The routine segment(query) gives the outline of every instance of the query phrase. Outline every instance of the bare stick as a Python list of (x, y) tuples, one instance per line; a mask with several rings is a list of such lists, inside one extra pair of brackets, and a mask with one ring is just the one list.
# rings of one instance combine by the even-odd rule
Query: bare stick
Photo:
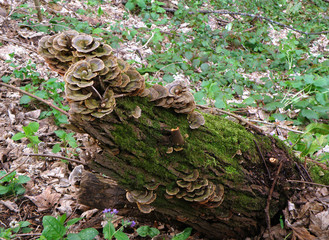
[(318, 186), (325, 187), (329, 187), (329, 185), (320, 184), (312, 182), (305, 181), (299, 180), (286, 180), (289, 182), (302, 183)]
[(267, 121), (261, 121), (257, 120), (249, 119), (250, 122), (262, 123), (264, 124), (271, 125), (276, 127), (281, 128), (285, 130), (286, 130), (297, 133), (304, 134), (304, 132), (303, 131), (295, 130), (290, 128), (275, 124), (276, 123), (265, 122)]
[[(269, 18), (254, 14), (245, 13), (237, 12), (233, 12), (224, 10), (220, 11), (201, 10), (200, 10), (196, 12), (189, 12), (189, 14), (201, 13), (206, 14), (210, 13), (219, 14), (239, 15), (244, 16), (248, 16), (250, 17), (262, 19), (272, 23), (280, 26), (294, 31), (302, 34), (309, 35), (318, 35), (325, 34), (329, 33), (329, 31), (315, 32), (305, 32), (294, 28), (279, 22), (273, 20)], [(176, 12), (176, 9), (167, 8), (163, 8), (167, 11), (170, 12)]]
[(57, 110), (63, 114), (69, 117), (70, 116), (69, 113), (60, 108), (49, 102), (45, 100), (30, 93), (16, 87), (2, 82), (0, 82), (0, 85), (4, 86), (8, 88), (10, 88), (27, 95), (38, 100), (39, 101), (40, 101)]
[(42, 16), (40, 6), (40, 1), (38, 0), (33, 0), (34, 2), (35, 7), (37, 11), (37, 15), (39, 22), (42, 22)]
[(271, 221), (269, 211), (270, 207), (270, 203), (273, 193), (276, 183), (279, 177), (279, 174), (281, 170), (283, 163), (282, 161), (281, 161), (276, 173), (276, 174), (271, 187), (267, 200), (267, 204), (265, 210), (266, 215), (266, 219), (268, 230), (268, 234), (269, 232), (270, 239), (272, 239), (271, 234), (271, 229), (270, 231), (271, 225)]
[(26, 154), (22, 154), (25, 156), (37, 156), (44, 157), (55, 158), (65, 160), (72, 162), (78, 163), (84, 165), (86, 164), (78, 160), (72, 159), (65, 157), (56, 155), (46, 154), (38, 154), (32, 153), (28, 153)]
[(18, 166), (4, 175), (5, 176), (0, 177), (0, 181), (1, 180), (7, 176), (15, 171), (24, 164), (27, 160), (27, 158), (22, 162), (24, 163), (22, 163)]
[(262, 152), (261, 152), (256, 140), (254, 138), (253, 140), (260, 155), (266, 168), (269, 178), (270, 179), (271, 179), (271, 175), (269, 169), (263, 156)]
[(37, 52), (37, 49), (34, 47), (23, 43), (19, 41), (14, 39), (10, 39), (6, 37), (2, 36), (0, 36), (0, 40), (4, 40), (3, 41), (15, 43), (15, 44), (23, 46), (25, 48), (29, 49), (30, 51)]

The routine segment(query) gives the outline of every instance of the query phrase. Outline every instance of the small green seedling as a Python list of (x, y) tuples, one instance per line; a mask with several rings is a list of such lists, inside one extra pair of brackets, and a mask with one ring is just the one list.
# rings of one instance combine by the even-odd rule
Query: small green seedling
[(39, 123), (37, 122), (30, 122), (27, 126), (23, 127), (23, 131), (25, 132), (19, 132), (12, 137), (12, 140), (17, 141), (23, 138), (27, 138), (28, 139), (30, 143), (27, 146), (27, 147), (32, 148), (35, 153), (39, 152), (38, 151), (38, 145), (41, 141), (39, 140), (38, 136), (35, 135), (36, 133), (39, 129)]
[(15, 239), (16, 237), (16, 233), (20, 232), (21, 233), (29, 233), (32, 229), (28, 227), (30, 224), (30, 222), (26, 221), (22, 221), (18, 222), (9, 228), (5, 229), (6, 228), (0, 228), (0, 239)]
[(58, 138), (59, 137), (62, 142), (63, 143), (58, 143), (54, 145), (52, 151), (54, 153), (59, 153), (57, 152), (61, 151), (61, 147), (64, 147), (66, 154), (69, 154), (67, 147), (76, 148), (78, 147), (78, 145), (75, 138), (73, 137), (74, 133), (67, 133), (66, 131), (62, 130), (61, 130), (54, 131)]
[(160, 231), (157, 229), (152, 227), (146, 226), (142, 226), (137, 229), (137, 234), (138, 232), (139, 236), (143, 237), (147, 237), (148, 236), (152, 238), (160, 234)]
[(22, 185), (22, 184), (27, 183), (30, 179), (28, 176), (20, 175), (17, 176), (15, 171), (5, 176), (7, 173), (4, 171), (0, 171), (0, 196), (8, 196), (15, 195), (15, 196), (19, 195), (24, 194), (25, 190), (25, 189)]
[(78, 233), (67, 233), (70, 227), (82, 219), (83, 218), (75, 218), (70, 220), (65, 223), (67, 219), (66, 214), (61, 215), (56, 218), (52, 216), (44, 216), (42, 221), (43, 223), (44, 231), (43, 229), (42, 234), (39, 239), (40, 240), (49, 240), (49, 239), (53, 240), (57, 240), (64, 239), (65, 235), (67, 240), (74, 240), (78, 239), (91, 240), (95, 238), (98, 234), (97, 230), (93, 228), (90, 228), (84, 229)]

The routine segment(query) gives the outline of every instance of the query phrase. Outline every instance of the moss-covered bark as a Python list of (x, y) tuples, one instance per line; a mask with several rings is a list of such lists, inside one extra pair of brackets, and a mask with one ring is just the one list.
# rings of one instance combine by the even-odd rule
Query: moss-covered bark
[[(145, 185), (149, 183), (157, 183), (161, 185), (155, 190), (157, 196), (155, 201), (151, 203), (155, 210), (172, 218), (186, 223), (214, 239), (235, 238), (239, 239), (257, 233), (261, 226), (265, 226), (265, 215), (264, 211), (268, 195), (272, 182), (265, 167), (262, 154), (273, 178), (278, 165), (270, 165), (268, 158), (275, 158), (283, 162), (283, 166), (278, 183), (271, 202), (271, 216), (275, 215), (285, 204), (286, 179), (297, 179), (294, 166), (294, 160), (282, 144), (278, 144), (278, 140), (267, 136), (254, 134), (238, 124), (217, 116), (204, 114), (206, 124), (195, 130), (190, 129), (185, 114), (177, 114), (173, 110), (156, 107), (145, 98), (134, 97), (117, 98), (117, 105), (114, 112), (107, 117), (89, 122), (82, 121), (78, 116), (72, 116), (71, 122), (93, 137), (98, 140), (103, 150), (90, 165), (96, 171), (111, 177), (117, 181), (119, 185), (127, 190), (145, 190)], [(200, 175), (198, 179), (206, 179), (215, 186), (224, 186), (224, 200), (219, 206), (187, 201), (182, 198), (173, 197), (169, 199), (165, 197), (166, 189), (171, 189), (184, 174), (189, 173), (196, 169)], [(185, 139), (185, 143), (180, 151), (167, 152), (171, 146), (171, 129), (178, 128)], [(131, 115), (138, 105), (143, 110), (140, 117), (136, 119)], [(83, 203), (88, 204), (84, 194), (79, 196)], [(255, 141), (261, 152), (257, 149)]]

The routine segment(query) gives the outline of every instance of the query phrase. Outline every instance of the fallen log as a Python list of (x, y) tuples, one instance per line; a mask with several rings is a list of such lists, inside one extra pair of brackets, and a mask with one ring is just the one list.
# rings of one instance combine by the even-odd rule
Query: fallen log
[[(114, 191), (107, 179), (86, 174), (82, 182), (79, 201), (84, 204), (99, 208), (117, 207), (119, 202), (136, 207), (145, 215), (156, 212), (172, 220), (183, 222), (212, 239), (241, 238), (258, 234), (261, 228), (284, 207), (291, 192), (287, 180), (300, 179), (298, 172), (295, 168), (296, 160), (281, 141), (221, 117), (196, 111), (193, 97), (184, 82), (175, 82), (165, 86), (156, 85), (146, 88), (143, 77), (125, 62), (114, 57), (109, 46), (90, 36), (72, 31), (68, 31), (61, 34), (41, 39), (38, 52), (45, 57), (51, 68), (64, 75), (66, 86), (66, 96), (70, 105), (70, 123), (97, 140), (102, 151), (88, 163), (90, 168), (115, 180), (122, 190)], [(115, 197), (122, 201), (114, 201), (111, 197)]]

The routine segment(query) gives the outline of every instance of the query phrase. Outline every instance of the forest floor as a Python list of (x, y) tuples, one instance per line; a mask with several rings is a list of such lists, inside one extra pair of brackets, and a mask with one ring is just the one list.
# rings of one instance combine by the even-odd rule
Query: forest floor
[[(54, 216), (67, 214), (68, 219), (83, 217), (81, 221), (73, 226), (69, 231), (74, 232), (80, 231), (88, 226), (97, 229), (101, 233), (103, 218), (102, 209), (92, 209), (77, 202), (79, 170), (99, 149), (96, 143), (86, 134), (74, 134), (74, 140), (68, 136), (65, 140), (54, 132), (64, 128), (55, 123), (54, 117), (40, 118), (44, 111), (49, 111), (49, 106), (36, 101), (28, 101), (28, 104), (22, 104), (22, 94), (15, 90), (0, 85), (0, 169), (9, 172), (15, 170), (18, 175), (28, 176), (31, 180), (24, 184), (25, 192), (22, 196), (9, 196), (0, 198), (0, 226), (2, 230), (11, 228), (21, 221), (29, 221), (32, 232), (16, 234), (16, 239), (35, 239), (39, 238), (43, 229), (42, 217), (50, 215)], [(5, 1), (0, 1), (0, 77), (12, 75), (9, 84), (18, 88), (30, 84), (34, 77), (46, 81), (54, 78), (63, 83), (62, 77), (51, 71), (36, 51), (39, 39), (47, 34), (21, 24), (21, 19), (9, 17), (14, 13), (21, 14), (29, 14), (28, 10), (19, 7), (20, 2), (9, 3)], [(328, 188), (324, 185), (307, 185), (304, 189), (300, 189), (300, 194), (293, 197), (282, 214), (285, 218), (285, 228), (279, 223), (272, 227), (272, 233), (275, 239), (283, 239), (287, 236), (299, 239), (326, 239), (329, 234)], [(71, 1), (64, 6), (56, 5), (47, 5), (45, 13), (55, 15), (60, 13), (64, 16), (72, 16), (91, 25), (96, 26), (104, 22), (109, 22), (122, 19), (122, 27), (144, 27), (144, 23), (138, 15), (131, 15), (127, 18), (127, 12), (123, 4), (113, 0), (111, 4), (102, 4), (102, 11), (108, 13), (97, 18), (75, 13), (80, 8), (86, 8), (78, 1)], [(121, 45), (116, 51), (117, 56), (125, 60), (134, 58), (137, 62), (136, 67), (147, 66), (146, 56), (152, 55), (152, 49), (133, 38), (132, 40)], [(122, 218), (137, 222), (137, 226), (126, 228), (126, 232), (130, 239), (142, 239), (135, 231), (139, 226), (146, 225), (159, 229), (161, 233), (172, 237), (183, 230), (167, 224), (160, 223), (146, 222), (142, 219), (134, 219), (128, 216), (118, 216), (114, 222), (115, 227), (119, 227)], [(29, 142), (27, 137), (15, 142), (12, 138), (17, 132), (23, 132), (23, 127), (32, 122), (39, 122), (39, 127), (37, 133), (40, 142), (37, 146), (37, 152), (42, 156), (32, 156), (36, 150), (28, 146)], [(268, 134), (278, 134), (282, 139), (286, 139), (289, 131), (301, 131), (289, 122), (282, 121), (274, 124), (265, 124), (260, 127)], [(250, 107), (245, 109), (250, 120), (264, 122), (267, 113), (262, 108)], [(266, 73), (255, 72), (247, 75), (256, 82), (261, 82)], [(194, 231), (189, 239), (205, 239), (198, 233)], [(273, 35), (273, 41), (284, 35), (286, 30)], [(269, 238), (266, 233), (252, 239)], [(54, 154), (53, 149), (55, 145), (60, 147), (60, 151)], [(183, 26), (178, 30), (183, 32), (188, 30), (188, 26)], [(54, 155), (60, 158), (46, 157), (41, 155)], [(217, 27), (215, 22), (209, 22), (213, 28)], [(33, 8), (33, 2), (27, 2), (28, 6)], [(57, 94), (62, 96), (63, 92), (59, 88)], [(64, 160), (60, 157), (65, 157), (76, 161)], [(37, 77), (33, 76), (33, 72), (40, 73)], [(98, 6), (93, 6), (95, 13)], [(163, 75), (159, 74), (160, 82)], [(196, 90), (201, 86), (196, 84)], [(161, 31), (168, 31), (165, 27)], [(104, 239), (98, 235), (97, 239)], [(321, 166), (327, 170), (326, 165)], [(49, 23), (44, 20), (44, 24)]]

